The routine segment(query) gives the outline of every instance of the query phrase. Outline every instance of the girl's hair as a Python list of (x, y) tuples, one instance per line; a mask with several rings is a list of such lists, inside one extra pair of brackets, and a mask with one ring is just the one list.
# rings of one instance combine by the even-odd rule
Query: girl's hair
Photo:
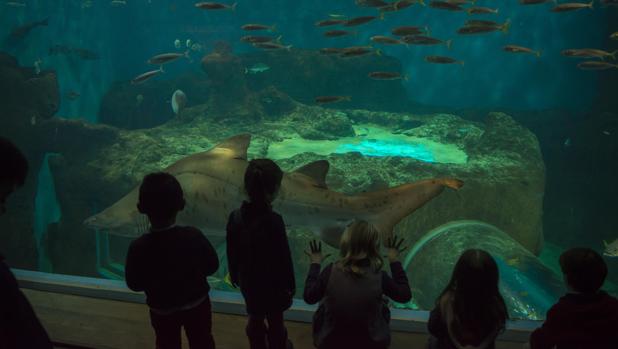
[(250, 161), (244, 175), (244, 188), (251, 202), (260, 205), (269, 206), (274, 199), (275, 195), (279, 188), (283, 177), (283, 172), (276, 163), (269, 159), (255, 159)]
[(508, 314), (505, 302), (499, 291), (499, 274), (497, 264), (490, 254), (480, 249), (471, 249), (465, 251), (460, 257), (455, 266), (449, 283), (437, 300), (436, 305), (442, 308), (443, 315), (445, 311), (444, 304), (450, 304), (454, 316), (452, 326), (454, 336), (460, 340), (466, 338), (482, 339), (495, 331), (503, 331)]
[(345, 271), (356, 275), (361, 276), (365, 273), (368, 266), (371, 271), (377, 271), (381, 269), (383, 262), (379, 252), (380, 235), (378, 230), (368, 222), (360, 220), (356, 220), (347, 227), (342, 236), (340, 242), (341, 265)]

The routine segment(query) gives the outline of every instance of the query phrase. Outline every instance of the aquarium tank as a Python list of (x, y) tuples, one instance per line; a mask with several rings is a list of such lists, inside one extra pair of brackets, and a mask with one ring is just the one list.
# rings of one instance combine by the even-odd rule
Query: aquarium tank
[(617, 296), (618, 290), (618, 1), (474, 0), (246, 0), (211, 2), (165, 0), (1, 0), (0, 5), (0, 135), (14, 141), (28, 157), (30, 169), (26, 183), (9, 200), (7, 213), (0, 218), (0, 249), (11, 267), (42, 272), (123, 280), (125, 259), (129, 242), (148, 231), (148, 223), (136, 210), (136, 189), (144, 175), (157, 171), (168, 171), (180, 181), (188, 204), (177, 223), (198, 226), (217, 249), (222, 266), (209, 280), (214, 289), (235, 292), (227, 276), (225, 229), (227, 217), (243, 200), (242, 178), (248, 159), (271, 158), (286, 172), (274, 209), (282, 214), (286, 224), (298, 287), (301, 291), (310, 262), (305, 253), (312, 238), (321, 240), (335, 260), (340, 233), (352, 219), (365, 219), (377, 226), (384, 239), (395, 233), (407, 242), (401, 258), (412, 288), (412, 301), (392, 307), (429, 311), (449, 278), (457, 257), (468, 248), (483, 248), (492, 254), (500, 268), (501, 288), (512, 318), (540, 320), (565, 290), (557, 257), (571, 247), (589, 247), (601, 253), (610, 270), (604, 289)]

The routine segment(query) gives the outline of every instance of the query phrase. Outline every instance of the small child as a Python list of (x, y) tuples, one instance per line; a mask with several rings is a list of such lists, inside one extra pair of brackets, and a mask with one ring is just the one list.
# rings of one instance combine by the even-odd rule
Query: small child
[(158, 349), (181, 349), (181, 328), (184, 327), (191, 349), (215, 348), (212, 332), (212, 322), (211, 305), (208, 293), (210, 288), (206, 278), (218, 269), (219, 263), (216, 251), (201, 231), (193, 227), (175, 226), (177, 213), (184, 209), (185, 203), (181, 186), (173, 175), (160, 172), (145, 176), (139, 190), (138, 208), (140, 213), (147, 215), (150, 222), (150, 230), (131, 243), (127, 256), (125, 268), (126, 281), (129, 288), (135, 291), (145, 291), (150, 309), (151, 322), (156, 335), (156, 345)]
[[(239, 285), (244, 298), (249, 317), (246, 331), (251, 349), (281, 349), (292, 346), (287, 337), (287, 331), (284, 325), (283, 314), (291, 305), (296, 286), (291, 255), (284, 222), (281, 216), (272, 210), (272, 203), (278, 194), (282, 179), (283, 173), (276, 163), (268, 159), (254, 159), (249, 163), (244, 176), (244, 185), (249, 201), (244, 201), (241, 207), (230, 214), (227, 226), (227, 249), (228, 267), (232, 283), (235, 287)], [(265, 319), (269, 323), (266, 328)]]
[(428, 329), (431, 335), (428, 348), (433, 349), (459, 349), (463, 348), (480, 349), (495, 349), (495, 340), (499, 333), (504, 330), (508, 314), (504, 300), (499, 291), (499, 274), (497, 265), (494, 259), (485, 251), (477, 249), (465, 250), (458, 260), (455, 266), (449, 283), (437, 299), (435, 308), (431, 311), (428, 323)]
[(402, 303), (411, 300), (411, 292), (406, 274), (398, 258), (400, 252), (404, 250), (401, 246), (403, 242), (395, 237), (388, 239), (386, 246), (388, 259), (393, 277), (391, 278), (386, 271), (382, 271), (383, 260), (379, 253), (380, 235), (377, 229), (366, 221), (354, 221), (343, 233), (340, 244), (340, 258), (336, 263), (328, 264), (320, 274), (320, 265), (323, 259), (320, 243), (314, 241), (310, 243), (310, 252), (306, 252), (309, 256), (312, 262), (305, 284), (304, 299), (309, 305), (322, 301), (313, 318), (313, 334), (314, 344), (318, 349), (345, 348), (384, 349), (390, 345), (390, 312), (382, 295)]
[(569, 292), (558, 301), (548, 312), (544, 323), (541, 328), (534, 331), (530, 338), (530, 348), (535, 349), (555, 348), (560, 349), (572, 348), (591, 349), (618, 349), (618, 300), (600, 289), (604, 283), (608, 270), (603, 258), (593, 250), (586, 248), (574, 248), (564, 252), (559, 259), (564, 278)]

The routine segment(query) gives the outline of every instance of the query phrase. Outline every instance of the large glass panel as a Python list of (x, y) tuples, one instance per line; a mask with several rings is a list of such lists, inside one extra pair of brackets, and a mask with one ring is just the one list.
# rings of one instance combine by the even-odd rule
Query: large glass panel
[[(409, 247), (401, 257), (413, 288), (413, 300), (397, 307), (429, 310), (446, 284), (459, 253), (471, 247), (487, 249), (499, 263), (502, 290), (513, 318), (540, 319), (565, 290), (557, 259), (562, 251), (575, 246), (590, 247), (603, 254), (610, 271), (604, 289), (618, 295), (617, 185), (618, 115), (618, 4), (614, 0), (566, 5), (547, 1), (297, 0), (241, 0), (237, 2), (211, 3), (171, 0), (3, 0), (0, 4), (0, 134), (21, 146), (31, 163), (27, 183), (9, 199), (8, 212), (0, 218), (0, 248), (12, 267), (122, 280), (129, 241), (145, 232), (144, 218), (137, 214), (135, 190), (146, 173), (165, 169), (178, 177), (189, 203), (178, 223), (199, 226), (218, 250), (222, 268), (210, 280), (215, 289), (232, 290), (227, 275), (224, 228), (229, 213), (243, 201), (242, 176), (248, 158), (272, 157), (287, 173), (275, 208), (286, 219), (298, 286), (302, 289), (309, 262), (303, 251), (314, 237), (335, 246), (343, 229), (354, 217), (371, 221), (387, 236), (391, 230), (405, 238)], [(439, 186), (446, 188), (432, 198), (425, 195)], [(328, 252), (337, 255), (336, 247), (327, 246)]]

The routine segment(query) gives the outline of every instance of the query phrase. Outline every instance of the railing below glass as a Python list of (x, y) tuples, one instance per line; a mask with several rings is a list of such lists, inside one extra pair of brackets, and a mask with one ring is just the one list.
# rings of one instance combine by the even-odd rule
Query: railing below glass
[[(19, 269), (12, 269), (19, 282), (21, 288), (87, 297), (137, 303), (145, 303), (145, 297), (143, 293), (134, 292), (128, 289), (123, 281), (57, 274), (23, 270)], [(428, 311), (417, 311), (398, 309), (391, 309), (391, 328), (396, 331), (416, 333), (427, 333)], [(246, 315), (243, 298), (239, 293), (225, 291), (211, 290), (210, 295), (214, 312), (231, 314)], [(508, 322), (506, 331), (501, 335), (500, 340), (518, 342), (525, 342), (533, 330), (540, 326), (541, 321), (515, 320)], [(299, 299), (295, 299), (292, 306), (285, 314), (286, 320), (311, 323), (313, 314), (318, 306), (310, 305)]]

